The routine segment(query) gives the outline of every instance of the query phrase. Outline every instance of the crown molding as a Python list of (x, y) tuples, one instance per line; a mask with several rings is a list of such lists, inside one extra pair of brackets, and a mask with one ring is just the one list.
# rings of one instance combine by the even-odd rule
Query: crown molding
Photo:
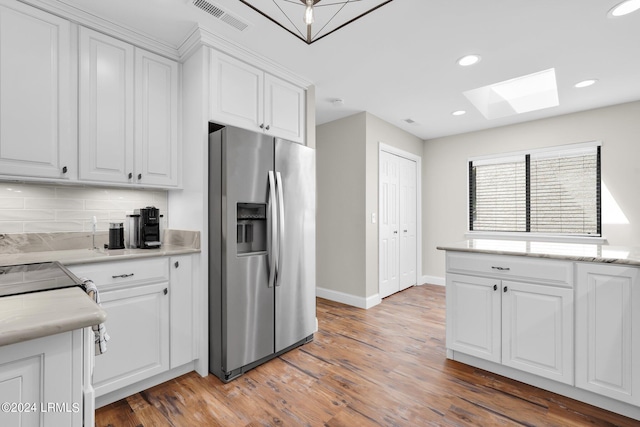
[(177, 47), (134, 29), (120, 25), (84, 11), (68, 4), (64, 3), (64, 0), (16, 0), (68, 20), (77, 24), (90, 28), (139, 47), (177, 61), (180, 57)]
[(220, 51), (235, 58), (252, 65), (301, 87), (308, 87), (314, 84), (307, 79), (296, 74), (277, 63), (261, 55), (215, 33), (209, 31), (198, 24), (197, 23), (178, 48), (179, 55), (182, 61), (186, 60), (198, 47), (203, 45)]

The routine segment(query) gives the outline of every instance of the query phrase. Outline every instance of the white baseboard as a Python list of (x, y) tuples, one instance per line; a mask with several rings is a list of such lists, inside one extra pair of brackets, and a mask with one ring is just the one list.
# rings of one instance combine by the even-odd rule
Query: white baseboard
[(432, 284), (436, 285), (445, 286), (446, 283), (445, 278), (441, 277), (434, 276), (430, 276), (426, 275), (427, 276), (422, 276), (422, 284)]
[(382, 301), (378, 293), (367, 298), (329, 289), (318, 287), (316, 287), (316, 295), (319, 297), (336, 302), (349, 305), (360, 308), (367, 309), (379, 304)]

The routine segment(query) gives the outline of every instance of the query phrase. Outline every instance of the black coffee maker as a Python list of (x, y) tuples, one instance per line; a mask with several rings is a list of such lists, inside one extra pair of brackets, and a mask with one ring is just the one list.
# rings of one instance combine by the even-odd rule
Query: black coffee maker
[(133, 215), (127, 215), (129, 222), (129, 232), (127, 236), (130, 248), (150, 249), (159, 248), (161, 245), (161, 220), (162, 216), (157, 208), (150, 206), (145, 208), (135, 209)]

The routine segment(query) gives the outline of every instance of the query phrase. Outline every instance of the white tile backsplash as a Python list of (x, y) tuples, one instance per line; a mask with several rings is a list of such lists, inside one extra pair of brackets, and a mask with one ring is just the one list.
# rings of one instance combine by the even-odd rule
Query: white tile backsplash
[(167, 191), (83, 186), (63, 186), (6, 182), (0, 182), (0, 233), (26, 233), (91, 231), (93, 215), (97, 218), (97, 230), (108, 230), (109, 222), (126, 222), (126, 214), (132, 214), (134, 209), (150, 206), (157, 206), (163, 216), (163, 223), (166, 228), (168, 203)]

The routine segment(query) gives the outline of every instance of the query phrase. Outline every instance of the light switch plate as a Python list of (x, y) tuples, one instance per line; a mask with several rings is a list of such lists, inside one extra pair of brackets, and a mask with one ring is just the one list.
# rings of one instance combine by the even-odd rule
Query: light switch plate
[(376, 213), (372, 213), (371, 216), (371, 222), (375, 224), (376, 222)]

